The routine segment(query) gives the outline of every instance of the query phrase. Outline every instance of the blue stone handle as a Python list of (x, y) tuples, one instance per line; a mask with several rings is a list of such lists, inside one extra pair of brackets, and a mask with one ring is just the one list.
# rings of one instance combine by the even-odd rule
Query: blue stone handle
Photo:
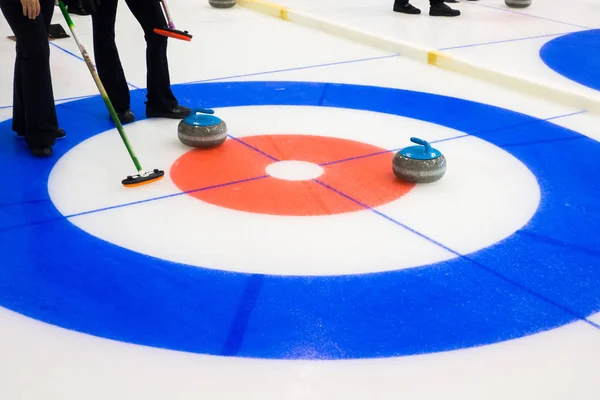
[(214, 110), (207, 108), (199, 108), (194, 110), (194, 113), (197, 114), (203, 113), (204, 114), (213, 114), (215, 113)]
[(432, 149), (430, 144), (426, 141), (418, 138), (412, 137), (411, 137), (410, 141), (416, 144), (418, 144), (424, 146), (425, 148), (424, 152), (426, 153), (430, 153)]

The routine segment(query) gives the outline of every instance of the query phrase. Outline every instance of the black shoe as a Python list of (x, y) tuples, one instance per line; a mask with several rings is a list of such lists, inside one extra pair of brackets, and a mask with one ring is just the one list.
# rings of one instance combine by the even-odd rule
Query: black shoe
[(429, 15), (432, 16), (440, 16), (451, 17), (460, 16), (461, 14), (459, 10), (456, 10), (451, 8), (447, 5), (444, 3), (439, 4), (431, 5)]
[(66, 137), (66, 131), (65, 133), (64, 129), (59, 128), (56, 132), (56, 136), (54, 137), (58, 140), (63, 139)]
[(31, 154), (37, 157), (47, 157), (52, 156), (53, 152), (52, 147), (48, 146), (39, 146), (41, 147), (36, 147), (30, 148)]
[(149, 107), (146, 108), (146, 114), (148, 118), (163, 118), (178, 119), (182, 119), (190, 115), (192, 110), (189, 108), (179, 105), (170, 110), (164, 111), (159, 111)]
[[(135, 120), (135, 116), (131, 110), (127, 110), (122, 112), (117, 112), (117, 116), (121, 124), (123, 125), (134, 122)], [(109, 117), (112, 122), (112, 117), (109, 116)]]
[[(66, 133), (63, 129), (59, 128), (56, 132), (55, 138), (59, 140), (62, 139), (63, 139), (66, 137)], [(24, 136), (22, 133), (16, 132), (17, 137), (20, 138), (24, 138)]]
[(415, 7), (409, 3), (409, 4), (402, 5), (397, 3), (394, 3), (393, 11), (402, 13), (415, 15), (421, 13), (421, 10)]

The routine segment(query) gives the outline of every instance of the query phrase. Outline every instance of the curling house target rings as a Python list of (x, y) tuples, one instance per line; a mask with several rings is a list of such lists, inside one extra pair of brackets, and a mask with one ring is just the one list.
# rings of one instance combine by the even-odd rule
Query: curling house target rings
[[(223, 145), (209, 149), (192, 149), (172, 139), (177, 122), (172, 120), (145, 120), (128, 126), (128, 136), (143, 158), (166, 169), (167, 175), (160, 185), (151, 185), (136, 191), (114, 190), (114, 179), (130, 168), (127, 158), (113, 158), (108, 166), (98, 154), (113, 154), (120, 144), (114, 130), (105, 131), (75, 146), (54, 165), (48, 181), (48, 191), (55, 208), (64, 215), (80, 215), (69, 219), (71, 223), (95, 237), (138, 253), (181, 264), (234, 272), (274, 275), (309, 276), (361, 274), (417, 267), (447, 260), (456, 256), (407, 229), (391, 224), (365, 207), (370, 207), (398, 220), (464, 254), (469, 254), (503, 240), (525, 225), (535, 213), (539, 205), (540, 191), (534, 175), (520, 161), (496, 146), (474, 137), (445, 141), (463, 133), (439, 125), (395, 115), (331, 107), (295, 106), (241, 106), (218, 109), (218, 115), (228, 121), (231, 136)], [(402, 147), (410, 140), (409, 132), (426, 132), (452, 160), (452, 167), (444, 180), (435, 185), (413, 185), (397, 180), (391, 167), (394, 152), (386, 150)], [(86, 171), (86, 180), (81, 180), (82, 165)], [(135, 207), (112, 207), (132, 203)]]
[[(57, 157), (46, 160), (30, 159), (10, 134), (0, 137), (0, 155), (13, 173), (6, 177), (0, 203), (0, 305), (24, 315), (72, 330), (129, 343), (206, 354), (260, 358), (327, 359), (388, 357), (459, 349), (521, 337), (574, 322), (600, 310), (600, 280), (598, 238), (586, 218), (587, 212), (597, 209), (598, 188), (588, 184), (583, 168), (600, 156), (600, 144), (573, 131), (525, 115), (487, 105), (454, 98), (397, 89), (342, 84), (295, 82), (229, 82), (174, 86), (175, 94), (182, 99), (211, 99), (200, 105), (213, 108), (257, 105), (322, 106), (374, 111), (429, 121), (476, 136), (506, 150), (535, 172), (543, 194), (539, 210), (529, 223), (515, 235), (478, 252), (431, 265), (406, 270), (342, 276), (283, 276), (231, 272), (186, 266), (146, 256), (104, 242), (77, 228), (48, 201), (47, 179), (58, 157), (83, 140), (110, 129), (99, 96), (58, 106), (60, 118), (70, 137), (56, 149)], [(1, 123), (3, 131), (10, 131), (10, 122)], [(133, 111), (141, 116), (141, 105)]]

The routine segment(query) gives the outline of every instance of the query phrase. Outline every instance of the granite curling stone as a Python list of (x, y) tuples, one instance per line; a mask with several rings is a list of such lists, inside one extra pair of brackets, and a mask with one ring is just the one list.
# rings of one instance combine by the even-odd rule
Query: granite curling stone
[(446, 171), (446, 158), (437, 150), (432, 148), (428, 142), (417, 138), (411, 138), (410, 141), (419, 145), (407, 147), (396, 153), (393, 159), (393, 171), (396, 177), (404, 181), (419, 183), (431, 183), (440, 180), (444, 175)]
[(230, 8), (235, 6), (237, 0), (209, 0), (209, 3), (212, 7), (217, 8)]
[(213, 115), (215, 110), (209, 109), (196, 109), (187, 117), (180, 122), (178, 128), (178, 139), (185, 145), (196, 148), (211, 148), (221, 145), (227, 139), (227, 127), (224, 121)]
[(514, 8), (525, 8), (529, 7), (532, 3), (532, 0), (505, 0), (505, 4), (509, 7)]

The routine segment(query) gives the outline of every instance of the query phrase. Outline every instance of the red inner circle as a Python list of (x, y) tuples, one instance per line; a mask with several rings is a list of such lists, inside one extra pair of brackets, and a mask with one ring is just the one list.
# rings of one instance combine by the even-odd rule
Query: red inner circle
[[(195, 149), (181, 156), (173, 165), (170, 172), (172, 180), (179, 189), (200, 200), (219, 206), (241, 211), (275, 215), (306, 216), (329, 215), (363, 210), (367, 207), (377, 207), (397, 199), (410, 191), (416, 185), (397, 180), (392, 171), (392, 161), (394, 154), (376, 146), (346, 139), (305, 135), (260, 135), (228, 140), (220, 146), (210, 149)], [(316, 180), (290, 181), (268, 176), (265, 170), (268, 165), (277, 162), (274, 158), (279, 161), (292, 160), (312, 162), (321, 165), (325, 172)]]

